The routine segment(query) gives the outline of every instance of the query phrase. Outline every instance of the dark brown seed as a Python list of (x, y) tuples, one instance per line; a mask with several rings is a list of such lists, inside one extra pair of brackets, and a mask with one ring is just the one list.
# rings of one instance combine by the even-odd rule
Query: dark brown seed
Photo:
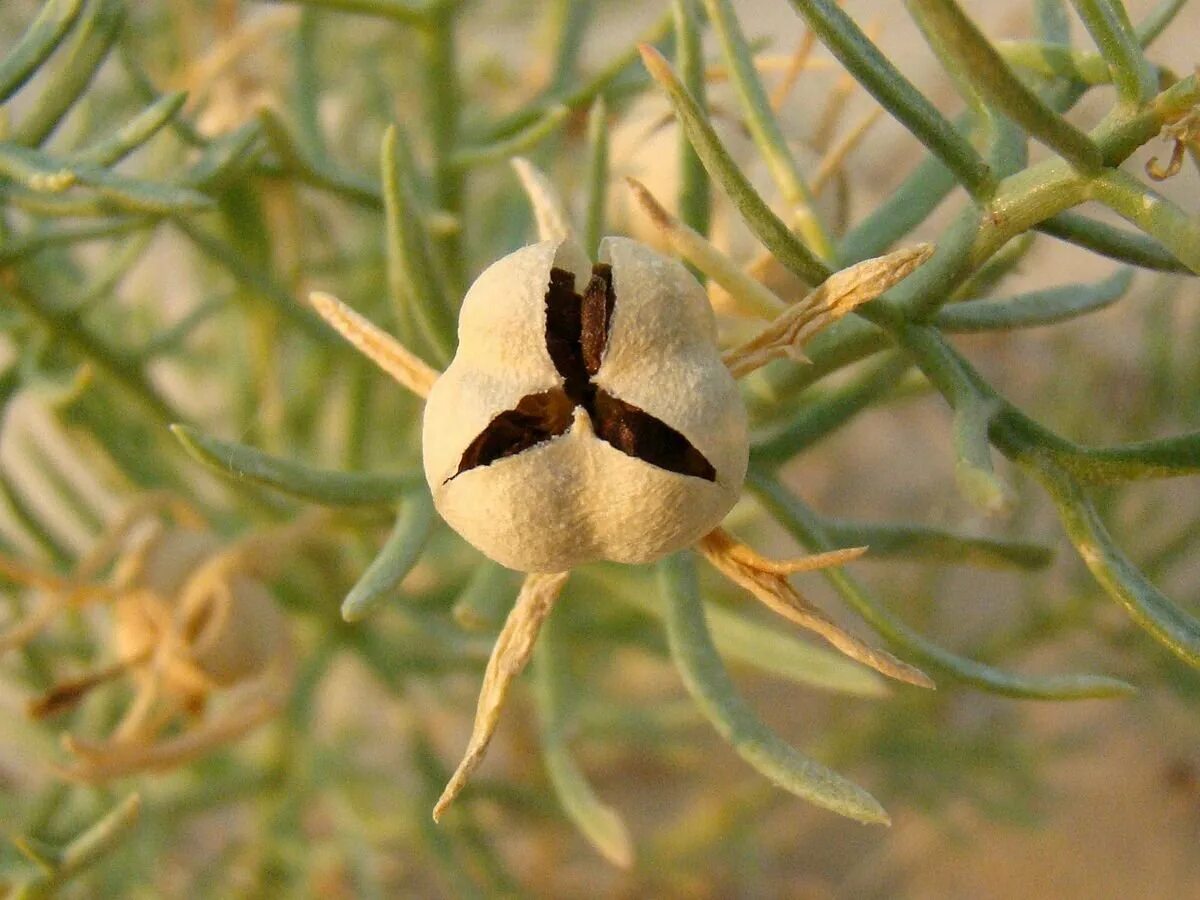
[(513, 455), (566, 432), (572, 424), (575, 403), (558, 389), (523, 397), (514, 409), (503, 412), (491, 420), (487, 427), (475, 438), (462, 455), (456, 475), (473, 468), (488, 465), (496, 460)]
[(525, 396), (514, 409), (498, 414), (464, 451), (455, 475), (518, 453), (570, 430), (575, 408), (582, 406), (591, 418), (596, 435), (623, 453), (669, 471), (715, 482), (715, 470), (708, 460), (679, 432), (639, 408), (599, 390), (590, 380), (600, 369), (615, 307), (611, 265), (597, 264), (582, 296), (574, 292), (574, 274), (552, 267), (545, 299), (546, 321), (545, 337), (548, 354), (564, 381), (564, 388)]
[(607, 342), (615, 300), (612, 282), (612, 268), (606, 264), (596, 264), (593, 268), (593, 274), (586, 287), (581, 300), (581, 332), (580, 343), (582, 357), (587, 373), (594, 376), (599, 370)]
[(622, 452), (669, 471), (715, 481), (715, 469), (703, 455), (679, 432), (644, 411), (601, 390), (595, 392), (593, 418), (596, 435)]

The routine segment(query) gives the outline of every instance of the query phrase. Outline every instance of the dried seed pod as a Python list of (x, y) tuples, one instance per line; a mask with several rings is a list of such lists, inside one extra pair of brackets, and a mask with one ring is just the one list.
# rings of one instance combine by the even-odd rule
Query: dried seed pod
[(428, 395), (423, 432), (425, 471), (438, 511), (464, 538), (498, 563), (526, 572), (559, 572), (599, 558), (628, 563), (649, 562), (691, 544), (714, 527), (736, 501), (745, 475), (748, 451), (746, 415), (734, 380), (720, 360), (712, 311), (702, 288), (681, 264), (629, 239), (609, 237), (600, 244), (600, 260), (589, 274), (553, 240), (520, 249), (485, 269), (467, 294), (460, 313), (458, 354)]

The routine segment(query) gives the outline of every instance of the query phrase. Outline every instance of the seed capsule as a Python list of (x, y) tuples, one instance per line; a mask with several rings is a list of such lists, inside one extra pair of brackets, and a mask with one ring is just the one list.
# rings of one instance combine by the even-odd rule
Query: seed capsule
[(458, 354), (429, 394), (423, 429), (425, 471), (438, 511), (455, 530), (493, 560), (523, 572), (558, 572), (599, 558), (628, 563), (649, 562), (689, 545), (717, 525), (737, 499), (746, 470), (748, 447), (746, 415), (734, 380), (722, 362), (716, 343), (714, 318), (703, 289), (681, 264), (629, 239), (609, 237), (601, 243), (600, 260), (589, 273), (559, 242), (547, 241), (518, 250), (487, 268), (467, 293), (460, 313)]

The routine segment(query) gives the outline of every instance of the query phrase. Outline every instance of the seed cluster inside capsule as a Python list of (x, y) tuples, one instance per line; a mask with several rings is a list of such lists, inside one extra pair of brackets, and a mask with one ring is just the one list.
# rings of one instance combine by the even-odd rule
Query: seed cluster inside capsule
[(679, 432), (643, 410), (603, 390), (591, 380), (600, 370), (616, 304), (611, 265), (597, 263), (582, 293), (576, 293), (574, 273), (552, 267), (545, 297), (545, 347), (563, 382), (563, 387), (524, 396), (513, 408), (496, 415), (466, 449), (453, 476), (521, 452), (567, 432), (571, 428), (577, 407), (587, 412), (595, 435), (623, 453), (669, 471), (715, 482), (715, 467)]

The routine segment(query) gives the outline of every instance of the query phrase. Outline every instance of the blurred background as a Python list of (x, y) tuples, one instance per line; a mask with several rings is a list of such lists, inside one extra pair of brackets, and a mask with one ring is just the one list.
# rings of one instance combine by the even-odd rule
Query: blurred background
[[(321, 578), (299, 565), (275, 586), (294, 627), (304, 705), (196, 765), (63, 795), (43, 762), (63, 759), (56, 733), (112, 719), (114, 704), (63, 722), (28, 723), (31, 659), (0, 659), (0, 818), (11, 837), (28, 833), (43, 803), (45, 837), (64, 840), (136, 788), (148, 812), (76, 896), (444, 896), (857, 898), (1200, 897), (1200, 678), (1137, 629), (1099, 589), (1066, 541), (1050, 501), (1020, 473), (997, 460), (1016, 497), (1007, 516), (986, 516), (956, 491), (949, 419), (942, 398), (914, 383), (788, 462), (784, 479), (821, 514), (846, 520), (904, 520), (1053, 547), (1053, 562), (1036, 572), (865, 558), (855, 569), (912, 626), (954, 651), (1023, 672), (1095, 671), (1130, 680), (1139, 691), (1125, 700), (1013, 701), (941, 681), (933, 694), (899, 686), (873, 698), (824, 693), (729, 660), (735, 680), (767, 723), (793, 744), (864, 784), (893, 815), (891, 828), (858, 826), (779, 791), (738, 759), (691, 707), (651, 621), (606, 596), (620, 578), (649, 591), (653, 578), (597, 570), (569, 600), (588, 607), (566, 625), (586, 702), (573, 750), (597, 793), (627, 820), (637, 858), (628, 872), (607, 864), (559, 813), (543, 770), (536, 714), (528, 684), (513, 696), (467, 814), (434, 832), (427, 805), (464, 743), (488, 641), (487, 629), (452, 641), (462, 660), (441, 666), (439, 646), (392, 609), (409, 601), (441, 626), (477, 560), (442, 532), (376, 618), (345, 626), (337, 608), (388, 532), (369, 519), (318, 552), (331, 558)], [(299, 358), (270, 351), (285, 325), (273, 316), (247, 327), (233, 312), (247, 288), (179, 227), (161, 227), (139, 247), (89, 243), (48, 262), (47, 285), (103, 278), (118, 251), (129, 255), (95, 327), (133, 347), (212, 307), (204, 322), (149, 367), (151, 383), (190, 423), (274, 453), (347, 468), (346, 429), (367, 429), (356, 462), (366, 470), (415, 462), (418, 408), (365, 366), (308, 370)], [(289, 118), (307, 88), (296, 65), (298, 33), (307, 28), (318, 91), (313, 112), (330, 154), (348, 176), (374, 179), (383, 129), (396, 120), (412, 132), (419, 167), (429, 159), (427, 98), (414, 30), (358, 15), (281, 3), (156, 1), (128, 5), (121, 46), (158, 88), (190, 91), (182, 113), (203, 137), (234, 133), (267, 105)], [(955, 337), (954, 342), (1006, 397), (1065, 436), (1092, 446), (1161, 437), (1200, 427), (1200, 289), (1192, 278), (1139, 270), (1125, 296), (1101, 312), (1047, 328)], [(137, 487), (88, 436), (95, 416), (151, 425), (124, 400), (76, 403), (51, 329), (44, 387), (13, 391), (0, 432), (0, 464), (68, 559), (79, 557)], [(259, 181), (252, 215), (228, 214), (224, 237), (293, 296), (333, 286), (357, 304), (371, 304), (387, 282), (379, 213), (289, 175)], [(554, 27), (571, 3), (468, 2), (457, 14), (465, 128), (511, 114), (552, 77)], [(1096, 499), (1113, 537), (1168, 595), (1193, 612), (1200, 592), (1200, 487), (1187, 477), (1104, 488)], [(652, 88), (639, 83), (610, 100), (610, 232), (640, 234), (618, 178), (636, 174), (660, 197), (672, 196), (674, 130)], [(811, 165), (875, 104), (819, 46), (779, 112), (789, 139)], [(885, 115), (847, 157), (820, 202), (832, 220), (853, 224), (879, 205), (923, 158), (923, 147)], [(533, 239), (530, 215), (502, 158), (472, 170), (463, 236), (467, 282), (493, 259)], [(943, 112), (958, 113), (962, 103), (900, 3), (847, 0), (844, 7)], [(995, 290), (1002, 296), (1108, 276), (1116, 263), (1041, 235)], [(582, 73), (601, 70), (664, 15), (666, 4), (596, 0), (577, 64)], [(774, 85), (805, 31), (786, 0), (737, 0), (736, 11)], [(65, 144), (129, 117), (129, 66), (110, 59), (57, 136)], [(530, 153), (582, 211), (585, 114), (576, 113)], [(107, 619), (91, 609), (41, 646), (41, 665), (101, 656)], [(266, 528), (197, 467), (178, 463), (223, 535)], [(1195, 68), (1200, 5), (1189, 3), (1154, 47), (1151, 58), (1181, 74)], [(992, 40), (1028, 38), (1035, 30), (1027, 4), (961, 3)], [(737, 102), (722, 78), (719, 45), (706, 34), (710, 107), (738, 141)], [(786, 556), (796, 547), (747, 503), (732, 515), (761, 551)], [(742, 262), (758, 252), (717, 199), (713, 237)], [(0, 7), (0, 52), (13, 43), (42, 5), (16, 0)], [(319, 395), (324, 384), (337, 400), (304, 422), (305, 452), (294, 450), (294, 397)], [(169, 173), (187, 149), (146, 147), (129, 158), (127, 171)], [(44, 557), (9, 504), (0, 509), (0, 527), (12, 552)], [(1190, 163), (1158, 188), (1194, 214), (1200, 181)], [(1090, 128), (1113, 103), (1112, 88), (1097, 87), (1068, 116)], [(339, 404), (373, 381), (367, 424), (350, 424)], [(14, 370), (27, 356), (26, 331), (0, 338), (0, 362)], [(956, 194), (910, 236), (933, 240), (962, 201)], [(47, 484), (46, 457), (84, 499), (82, 514)], [(825, 610), (840, 609), (826, 585), (806, 578), (803, 589)], [(19, 124), (37, 90), (22, 90), (2, 110)], [(10, 846), (0, 850), (4, 873), (25, 872), (29, 861)], [(1127, 166), (1134, 173), (1169, 146), (1153, 140)], [(770, 404), (769, 383), (752, 385), (752, 404)], [(1128, 2), (1135, 23), (1156, 4)], [(747, 172), (761, 165), (743, 134)], [(24, 591), (9, 590), (15, 617)], [(1074, 41), (1091, 49), (1077, 20)]]

